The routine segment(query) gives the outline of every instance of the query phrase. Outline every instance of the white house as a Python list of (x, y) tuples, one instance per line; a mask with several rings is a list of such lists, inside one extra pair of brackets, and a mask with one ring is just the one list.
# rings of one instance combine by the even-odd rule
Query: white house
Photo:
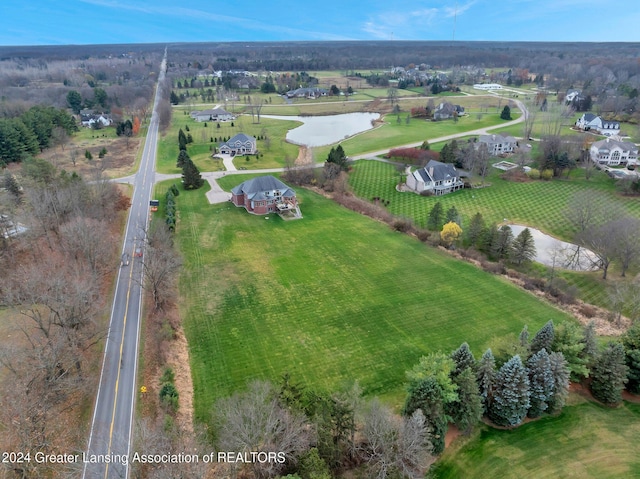
[(517, 140), (512, 136), (504, 136), (497, 134), (493, 134), (489, 135), (480, 135), (478, 142), (486, 144), (489, 154), (496, 156), (513, 152), (517, 147)]
[(620, 132), (620, 123), (615, 121), (609, 121), (602, 119), (602, 118), (591, 113), (585, 113), (576, 121), (575, 125), (579, 128), (585, 131), (593, 130), (605, 136), (617, 136)]
[(610, 138), (595, 142), (591, 145), (590, 154), (592, 161), (601, 165), (613, 166), (624, 165), (637, 165), (638, 155), (638, 148), (634, 143), (614, 140)]
[(198, 122), (215, 121), (230, 121), (235, 120), (236, 117), (232, 114), (223, 109), (219, 108), (209, 109), (201, 111), (195, 111), (191, 112), (190, 116)]
[(473, 88), (479, 90), (501, 90), (502, 88), (503, 87), (499, 84), (495, 83), (489, 83), (485, 84), (475, 84), (474, 83)]
[(220, 144), (218, 151), (222, 154), (226, 154), (234, 156), (255, 154), (257, 150), (256, 138), (243, 133), (239, 133), (226, 142)]
[(452, 164), (447, 164), (434, 160), (430, 160), (426, 166), (412, 172), (409, 171), (406, 182), (407, 187), (420, 194), (424, 192), (429, 192), (435, 195), (443, 195), (457, 190), (463, 188), (464, 184), (460, 178), (460, 174)]

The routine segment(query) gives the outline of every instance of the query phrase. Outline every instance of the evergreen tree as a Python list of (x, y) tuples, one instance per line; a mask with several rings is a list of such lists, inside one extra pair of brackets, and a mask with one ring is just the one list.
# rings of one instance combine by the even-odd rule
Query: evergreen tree
[(628, 368), (628, 377), (627, 390), (632, 393), (636, 394), (640, 394), (640, 322), (636, 321), (622, 338), (622, 343), (625, 349), (626, 364)]
[(451, 358), (441, 353), (435, 353), (421, 357), (420, 362), (407, 372), (407, 377), (409, 381), (408, 396), (403, 411), (404, 416), (411, 416), (417, 409), (421, 409), (433, 434), (433, 452), (439, 455), (444, 449), (444, 444), (447, 428), (448, 418), (445, 412), (448, 405), (453, 402), (458, 400), (457, 387), (451, 379), (451, 375), (455, 368), (455, 363)]
[(533, 338), (530, 346), (531, 354), (535, 354), (544, 348), (544, 349), (551, 350), (555, 335), (554, 332), (554, 325), (552, 320), (549, 320), (536, 334)]
[(498, 233), (497, 225), (493, 224), (483, 229), (481, 234), (477, 245), (479, 250), (487, 254), (491, 254), (491, 246), (497, 241)]
[(551, 346), (551, 350), (562, 354), (568, 366), (572, 380), (578, 382), (589, 376), (588, 361), (584, 354), (585, 343), (582, 340), (582, 331), (579, 326), (571, 322), (563, 322), (554, 328), (554, 339)]
[(570, 371), (566, 360), (561, 352), (552, 352), (549, 356), (550, 367), (554, 382), (553, 393), (548, 404), (550, 413), (556, 413), (561, 411), (565, 404), (569, 394), (570, 376)]
[(513, 233), (510, 226), (506, 225), (502, 225), (499, 229), (495, 238), (491, 245), (491, 254), (495, 257), (499, 259), (506, 258), (509, 254), (511, 250), (511, 244), (513, 240)]
[(186, 161), (183, 167), (183, 172), (182, 176), (184, 188), (188, 190), (191, 189), (198, 189), (204, 184), (204, 180), (203, 180), (199, 170), (190, 158), (188, 161)]
[(181, 168), (183, 168), (187, 161), (191, 161), (190, 157), (187, 152), (186, 150), (180, 150), (178, 155), (176, 167)]
[(447, 211), (445, 217), (445, 223), (453, 222), (459, 225), (461, 224), (460, 216), (455, 206), (451, 206)]
[(435, 377), (430, 376), (420, 381), (412, 382), (409, 386), (408, 392), (409, 392), (403, 411), (403, 416), (410, 417), (416, 410), (420, 409), (425, 417), (425, 421), (431, 432), (432, 436), (433, 454), (439, 454), (444, 450), (448, 419), (445, 413), (443, 396), (443, 392)]
[(479, 243), (481, 236), (482, 232), (485, 228), (485, 224), (484, 219), (480, 213), (476, 213), (472, 218), (467, 229), (466, 237), (469, 245), (471, 246), (475, 246)]
[(179, 146), (179, 150), (186, 150), (188, 141), (186, 136), (182, 129), (179, 129), (178, 138)]
[(478, 363), (476, 374), (479, 392), (483, 406), (484, 413), (487, 413), (492, 401), (493, 393), (493, 382), (496, 374), (495, 367), (495, 359), (491, 349), (487, 349)]
[(504, 120), (510, 120), (512, 119), (511, 115), (511, 111), (509, 106), (507, 105), (506, 104), (501, 113), (500, 118)]
[(525, 368), (519, 356), (516, 355), (503, 365), (497, 373), (495, 377), (493, 392), (493, 398), (488, 413), (490, 419), (496, 424), (502, 426), (515, 426), (521, 423), (525, 417), (529, 408), (530, 404), (529, 379)]
[(594, 397), (598, 400), (606, 404), (616, 405), (622, 401), (622, 393), (624, 386), (627, 382), (628, 368), (625, 362), (625, 351), (623, 345), (618, 342), (611, 342), (607, 346), (598, 356), (596, 361), (592, 368), (592, 381), (590, 387)]
[(348, 170), (347, 157), (341, 145), (334, 148), (332, 147), (327, 158), (326, 163), (333, 163), (339, 166), (341, 170), (346, 171)]
[(536, 254), (535, 242), (529, 228), (525, 228), (515, 239), (512, 243), (510, 257), (512, 262), (519, 265), (523, 263), (531, 261), (535, 258)]
[(172, 105), (176, 105), (180, 103), (180, 97), (172, 90), (170, 94), (170, 102)]
[(554, 379), (549, 358), (548, 352), (544, 348), (530, 357), (527, 361), (527, 371), (529, 379), (530, 401), (530, 405), (527, 415), (532, 418), (538, 417), (548, 409), (548, 405), (553, 396), (554, 388)]
[(427, 221), (427, 229), (434, 231), (440, 231), (443, 221), (444, 217), (444, 213), (443, 208), (441, 202), (437, 202), (430, 211)]
[(75, 114), (79, 114), (82, 108), (82, 99), (81, 95), (78, 91), (72, 90), (67, 93), (66, 101), (68, 105)]
[(476, 366), (476, 361), (469, 347), (468, 343), (464, 342), (459, 348), (451, 353), (451, 358), (455, 364), (455, 368), (452, 372), (452, 377), (454, 378), (463, 372), (465, 369), (470, 368), (474, 370)]
[(459, 374), (455, 376), (454, 381), (458, 388), (458, 399), (448, 405), (447, 410), (454, 424), (462, 431), (466, 433), (470, 432), (475, 424), (480, 421), (483, 411), (483, 405), (475, 375), (471, 367), (467, 367)]

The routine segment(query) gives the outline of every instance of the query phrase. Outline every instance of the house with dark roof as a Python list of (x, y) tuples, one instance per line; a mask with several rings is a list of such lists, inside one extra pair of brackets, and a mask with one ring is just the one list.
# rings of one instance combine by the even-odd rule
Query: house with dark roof
[(452, 104), (448, 102), (441, 102), (436, 108), (433, 114), (433, 119), (437, 121), (453, 118), (455, 114), (459, 116), (464, 114), (465, 109), (461, 106)]
[(460, 174), (452, 164), (444, 163), (434, 160), (430, 160), (425, 167), (408, 173), (406, 184), (408, 188), (420, 194), (428, 192), (434, 195), (443, 195), (455, 191), (464, 187), (464, 183), (461, 179)]
[(218, 149), (219, 153), (234, 156), (255, 154), (257, 151), (257, 147), (256, 138), (243, 133), (239, 133), (227, 141), (220, 144)]
[(271, 213), (276, 213), (290, 217), (298, 218), (302, 217), (299, 208), (295, 191), (278, 179), (270, 175), (257, 177), (242, 183), (231, 190), (232, 195), (231, 200), (234, 205), (238, 207), (243, 207), (250, 213), (258, 215), (263, 215)]
[(593, 162), (601, 165), (612, 166), (624, 165), (631, 166), (636, 166), (638, 161), (638, 147), (634, 143), (614, 140), (615, 139), (607, 138), (600, 141), (594, 142), (590, 148), (590, 156)]
[(479, 135), (478, 144), (486, 144), (489, 154), (496, 156), (511, 153), (517, 148), (517, 140), (512, 136), (504, 136), (497, 134), (491, 134), (487, 135)]
[(303, 87), (286, 92), (287, 98), (304, 98), (313, 99), (328, 95), (328, 90), (322, 88), (314, 87)]
[(617, 136), (620, 132), (620, 123), (616, 121), (610, 121), (602, 119), (602, 118), (591, 113), (584, 113), (575, 123), (576, 127), (585, 131), (595, 131), (605, 136)]

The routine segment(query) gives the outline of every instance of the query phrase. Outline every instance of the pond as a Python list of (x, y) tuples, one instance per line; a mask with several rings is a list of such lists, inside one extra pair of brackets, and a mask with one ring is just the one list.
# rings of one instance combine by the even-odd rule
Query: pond
[[(534, 228), (528, 227), (534, 240), (536, 249), (536, 254), (535, 261), (548, 266), (554, 266), (558, 268), (568, 269), (576, 271), (590, 271), (597, 270), (597, 258), (593, 252), (577, 245), (559, 240), (540, 231)], [(526, 227), (522, 225), (510, 224), (515, 239)]]
[(267, 118), (298, 121), (304, 124), (287, 132), (286, 139), (291, 143), (313, 147), (323, 146), (333, 144), (359, 133), (373, 128), (373, 122), (381, 117), (379, 113), (373, 113), (356, 112), (336, 115), (314, 116), (292, 116), (270, 115), (262, 115), (262, 117)]

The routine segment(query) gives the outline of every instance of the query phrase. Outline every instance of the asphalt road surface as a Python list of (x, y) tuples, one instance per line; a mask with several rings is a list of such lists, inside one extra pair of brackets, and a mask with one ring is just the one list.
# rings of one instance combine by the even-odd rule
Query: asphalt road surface
[[(136, 379), (140, 325), (143, 270), (142, 265), (145, 247), (145, 235), (149, 220), (149, 205), (154, 181), (158, 124), (157, 107), (159, 99), (157, 89), (154, 108), (144, 147), (141, 163), (133, 182), (134, 190), (122, 252), (123, 257), (129, 256), (129, 262), (123, 261), (119, 270), (104, 355), (88, 446), (84, 456), (83, 479), (114, 478), (126, 478), (129, 474), (129, 456), (131, 452), (134, 412), (137, 392)], [(160, 71), (158, 85), (162, 82), (166, 68), (166, 53)]]

